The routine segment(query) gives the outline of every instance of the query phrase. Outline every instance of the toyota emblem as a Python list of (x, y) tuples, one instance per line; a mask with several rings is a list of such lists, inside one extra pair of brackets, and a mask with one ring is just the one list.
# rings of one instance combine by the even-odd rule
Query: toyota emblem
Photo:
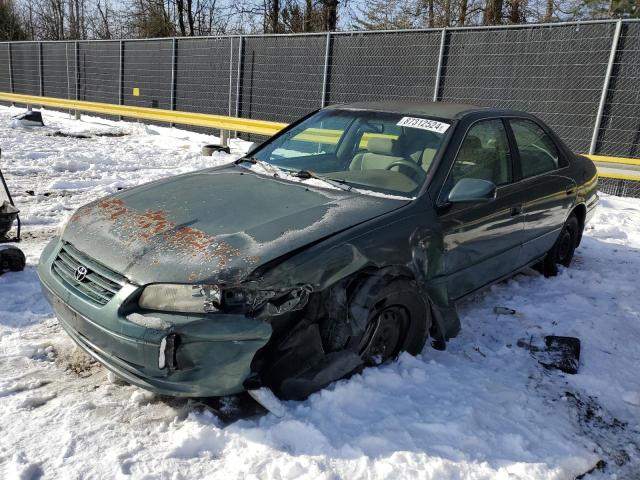
[(75, 279), (79, 282), (83, 282), (86, 277), (88, 273), (88, 269), (85, 267), (81, 265), (75, 270)]

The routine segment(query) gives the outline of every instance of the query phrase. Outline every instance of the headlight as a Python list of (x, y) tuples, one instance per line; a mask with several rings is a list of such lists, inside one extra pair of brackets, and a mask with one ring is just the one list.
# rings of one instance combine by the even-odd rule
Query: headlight
[(207, 313), (219, 310), (221, 293), (220, 287), (216, 285), (192, 285), (170, 284), (154, 284), (145, 287), (139, 300), (139, 306), (146, 309), (165, 311), (191, 313)]
[(219, 285), (154, 284), (145, 287), (138, 302), (140, 307), (146, 309), (172, 312), (195, 313), (209, 313), (221, 311), (236, 313), (245, 313), (261, 311), (269, 315), (279, 315), (304, 308), (313, 289), (310, 285), (280, 291), (272, 290), (257, 290), (234, 287), (222, 289)]

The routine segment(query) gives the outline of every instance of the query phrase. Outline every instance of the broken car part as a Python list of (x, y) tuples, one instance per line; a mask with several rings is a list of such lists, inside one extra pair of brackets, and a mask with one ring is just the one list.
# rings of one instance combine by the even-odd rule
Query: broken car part
[(530, 351), (532, 355), (540, 364), (546, 368), (556, 369), (568, 374), (577, 374), (579, 366), (581, 344), (579, 339), (574, 337), (556, 336), (544, 336), (544, 346), (532, 338), (528, 340), (518, 340), (517, 345)]
[(248, 390), (249, 395), (267, 410), (271, 413), (280, 418), (284, 416), (287, 411), (282, 403), (269, 388), (263, 387), (253, 390)]
[(517, 313), (515, 309), (507, 308), (509, 307), (503, 307), (497, 306), (495, 307), (494, 308), (494, 313), (498, 314), (499, 315), (514, 315)]
[(28, 127), (40, 127), (44, 126), (44, 124), (41, 112), (39, 111), (28, 110), (28, 111), (17, 115), (13, 117), (15, 121), (21, 126)]

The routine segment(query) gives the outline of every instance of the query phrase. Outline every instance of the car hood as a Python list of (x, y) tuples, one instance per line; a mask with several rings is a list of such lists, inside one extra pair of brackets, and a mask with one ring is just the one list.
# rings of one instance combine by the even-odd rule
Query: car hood
[(389, 199), (338, 190), (316, 188), (309, 185), (258, 175), (241, 167), (231, 166), (221, 169), (208, 170), (173, 177), (143, 185), (96, 201), (78, 209), (69, 222), (62, 238), (88, 256), (138, 284), (158, 282), (195, 283), (218, 281), (228, 283), (240, 282), (258, 266), (357, 224), (403, 206), (408, 200)]

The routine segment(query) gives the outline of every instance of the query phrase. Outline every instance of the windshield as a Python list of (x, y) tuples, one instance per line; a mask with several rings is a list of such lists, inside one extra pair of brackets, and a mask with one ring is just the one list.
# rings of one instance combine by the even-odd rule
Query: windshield
[(423, 183), (450, 125), (434, 119), (390, 113), (328, 109), (319, 112), (285, 133), (274, 138), (251, 154), (256, 161), (269, 163), (289, 172), (310, 172), (316, 176), (348, 185), (358, 189), (393, 195), (414, 196)]

